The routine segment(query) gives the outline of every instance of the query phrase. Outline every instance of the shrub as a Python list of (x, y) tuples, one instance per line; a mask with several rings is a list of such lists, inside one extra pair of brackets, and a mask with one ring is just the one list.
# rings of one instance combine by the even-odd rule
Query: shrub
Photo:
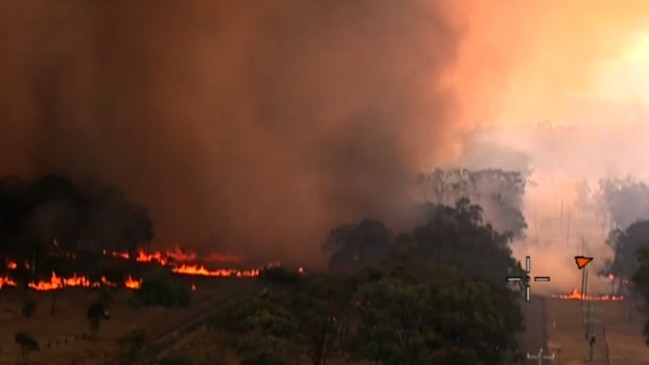
[(184, 307), (190, 305), (190, 290), (175, 278), (172, 274), (167, 271), (159, 270), (154, 270), (143, 278), (140, 289), (135, 292), (135, 296), (140, 304), (147, 306), (180, 307)]

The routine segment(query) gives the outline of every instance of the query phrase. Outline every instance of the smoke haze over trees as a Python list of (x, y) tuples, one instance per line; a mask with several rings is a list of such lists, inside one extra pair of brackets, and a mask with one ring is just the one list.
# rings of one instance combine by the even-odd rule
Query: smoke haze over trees
[(423, 192), (425, 201), (436, 204), (451, 205), (464, 198), (482, 207), (485, 220), (492, 225), (498, 232), (510, 232), (517, 238), (522, 238), (527, 225), (524, 215), (524, 197), (528, 176), (527, 172), (507, 171), (497, 169), (477, 170), (473, 171), (465, 169), (451, 169), (447, 170), (435, 169), (430, 173), (420, 174), (419, 179)]
[(63, 257), (83, 251), (99, 253), (103, 250), (125, 251), (133, 254), (138, 248), (142, 248), (153, 239), (153, 225), (145, 208), (131, 201), (119, 190), (104, 187), (93, 189), (81, 187), (69, 179), (53, 175), (48, 175), (32, 182), (24, 181), (14, 177), (0, 178), (0, 256), (20, 264), (27, 263), (38, 268), (45, 264), (43, 275), (50, 276), (48, 265), (53, 257)]
[(599, 187), (599, 192), (601, 197), (602, 203), (607, 211), (612, 222), (618, 228), (625, 229), (640, 220), (649, 219), (649, 188), (646, 183), (629, 176), (623, 179), (619, 178), (615, 179), (612, 178), (600, 180)]

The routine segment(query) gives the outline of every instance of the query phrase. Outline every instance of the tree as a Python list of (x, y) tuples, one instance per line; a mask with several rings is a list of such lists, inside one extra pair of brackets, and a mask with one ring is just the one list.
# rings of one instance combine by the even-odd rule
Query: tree
[(301, 332), (307, 345), (307, 352), (314, 365), (325, 365), (332, 354), (341, 347), (344, 341), (353, 308), (351, 298), (354, 288), (354, 284), (348, 277), (325, 274), (313, 275), (306, 279), (304, 287), (291, 298), (287, 304), (292, 312), (297, 317)]
[(515, 351), (516, 345), (512, 328), (507, 328), (504, 316), (494, 301), (487, 284), (464, 276), (454, 269), (438, 266), (430, 271), (429, 277), (434, 279), (428, 283), (412, 281), (412, 278), (396, 272), (378, 280), (362, 284), (356, 294), (357, 308), (360, 319), (359, 328), (353, 336), (349, 349), (355, 358), (380, 362), (387, 365), (396, 364), (439, 364), (472, 363), (501, 364), (508, 351)]
[(32, 336), (25, 332), (17, 332), (14, 337), (15, 343), (20, 347), (21, 355), (21, 361), (24, 365), (28, 363), (28, 357), (29, 353), (33, 352), (40, 351), (40, 347), (38, 343)]
[(425, 201), (435, 205), (453, 205), (457, 200), (468, 199), (484, 208), (486, 220), (501, 232), (510, 232), (516, 237), (523, 237), (527, 225), (523, 212), (524, 195), (530, 171), (507, 171), (499, 169), (486, 169), (478, 170), (456, 169), (445, 170), (436, 169), (429, 173), (419, 175), (419, 182), (424, 192)]
[[(84, 215), (82, 238), (90, 248), (129, 252), (131, 258), (135, 259), (137, 249), (150, 242), (153, 238), (153, 225), (150, 219), (148, 211), (142, 206), (128, 201), (124, 193), (115, 189), (106, 189), (101, 192), (92, 196), (85, 208)], [(95, 242), (102, 242), (103, 247), (93, 247)]]
[(623, 230), (639, 220), (649, 219), (649, 186), (633, 177), (629, 176), (623, 179), (615, 178), (601, 179), (599, 183), (599, 189), (598, 193), (601, 204), (611, 218), (616, 227)]
[(329, 262), (330, 270), (349, 272), (356, 271), (365, 266), (379, 263), (387, 257), (392, 243), (392, 234), (382, 222), (375, 220), (370, 220), (366, 219), (357, 224), (347, 224), (336, 228), (331, 231), (323, 248), (332, 254)]
[(426, 218), (423, 224), (415, 227), (410, 239), (405, 241), (412, 247), (406, 251), (402, 250), (410, 264), (425, 268), (433, 264), (442, 263), (456, 266), (464, 272), (481, 277), (492, 283), (504, 283), (503, 278), (507, 276), (522, 272), (520, 265), (513, 257), (509, 244), (512, 238), (511, 234), (504, 234), (496, 232), (490, 225), (483, 223), (481, 207), (472, 204), (466, 199), (462, 199), (453, 207), (434, 205), (425, 205)]
[(148, 273), (143, 277), (141, 287), (135, 292), (135, 296), (139, 303), (148, 306), (183, 307), (190, 305), (190, 290), (176, 278), (166, 270), (156, 268)]
[(238, 355), (242, 365), (254, 365), (258, 364), (279, 365), (294, 363), (299, 357), (301, 346), (300, 329), (296, 318), (285, 308), (266, 297), (251, 296), (234, 304), (222, 313), (213, 324), (215, 328), (222, 330), (227, 334), (229, 343)]
[(295, 290), (301, 284), (302, 278), (300, 274), (296, 272), (290, 272), (284, 267), (280, 266), (264, 268), (260, 273), (258, 278), (265, 283), (265, 292), (270, 296), (274, 296), (278, 294), (286, 294), (287, 291)]
[(101, 320), (109, 320), (110, 316), (109, 311), (103, 306), (105, 305), (97, 300), (89, 305), (87, 312), (87, 318), (89, 322), (89, 329), (92, 336), (96, 334), (100, 328)]
[[(633, 286), (635, 293), (639, 295), (643, 299), (645, 303), (649, 302), (649, 243), (637, 251), (637, 262), (638, 260), (637, 268), (632, 278)], [(643, 332), (647, 346), (649, 346), (649, 320), (646, 320)]]
[(634, 272), (638, 269), (639, 263), (637, 259), (637, 252), (641, 249), (649, 246), (649, 220), (634, 222), (626, 230), (618, 229), (612, 230), (606, 243), (614, 249), (615, 255), (609, 269), (611, 274), (615, 275), (616, 277), (627, 278), (632, 276)]

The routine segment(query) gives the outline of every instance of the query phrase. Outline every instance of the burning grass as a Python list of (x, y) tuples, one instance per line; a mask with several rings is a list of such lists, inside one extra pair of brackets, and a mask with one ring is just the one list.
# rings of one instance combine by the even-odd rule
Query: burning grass
[[(252, 268), (241, 268), (242, 259), (238, 256), (229, 254), (210, 253), (200, 257), (197, 253), (176, 248), (168, 251), (154, 251), (147, 253), (142, 249), (133, 254), (126, 252), (111, 251), (103, 250), (102, 255), (105, 261), (110, 260), (130, 262), (143, 266), (151, 264), (166, 267), (172, 272), (179, 275), (224, 278), (228, 277), (239, 278), (256, 278), (264, 268), (279, 266), (277, 262), (268, 263), (262, 267)], [(121, 280), (111, 280), (105, 275), (93, 279), (88, 275), (74, 273), (68, 276), (63, 275), (53, 271), (47, 279), (32, 280), (26, 284), (27, 287), (37, 291), (46, 291), (72, 287), (96, 288), (101, 287), (124, 287), (130, 289), (139, 289), (143, 280), (135, 274), (128, 274)], [(15, 278), (15, 272), (21, 269), (29, 271), (31, 267), (29, 262), (18, 263), (12, 260), (6, 260), (6, 275), (0, 277), (0, 289), (10, 287), (17, 287), (18, 283)], [(61, 256), (69, 260), (76, 261), (76, 254), (66, 253)]]
[(551, 296), (554, 298), (566, 300), (593, 301), (620, 301), (624, 300), (624, 296), (608, 295), (586, 295), (582, 293), (577, 289), (573, 289), (572, 293), (566, 294), (559, 294)]
[[(32, 291), (27, 292), (12, 288), (0, 291), (0, 363), (14, 363), (18, 358), (19, 350), (13, 340), (14, 332), (23, 331), (30, 333), (40, 344), (41, 351), (33, 354), (31, 364), (98, 364), (111, 357), (115, 350), (115, 340), (131, 330), (142, 328), (153, 338), (165, 333), (203, 311), (208, 304), (254, 290), (257, 281), (241, 279), (220, 279), (183, 277), (186, 285), (195, 284), (199, 289), (192, 293), (192, 305), (187, 308), (140, 307), (134, 304), (132, 291), (117, 288), (107, 289), (112, 293), (109, 304), (111, 319), (107, 321), (102, 321), (97, 340), (89, 341), (80, 339), (82, 334), (87, 331), (88, 323), (85, 314), (87, 306), (97, 298), (101, 291), (79, 288), (68, 288), (56, 292), (56, 312), (51, 316), (50, 308), (54, 292)], [(37, 309), (33, 317), (28, 319), (21, 316), (21, 306), (26, 294), (37, 303)]]

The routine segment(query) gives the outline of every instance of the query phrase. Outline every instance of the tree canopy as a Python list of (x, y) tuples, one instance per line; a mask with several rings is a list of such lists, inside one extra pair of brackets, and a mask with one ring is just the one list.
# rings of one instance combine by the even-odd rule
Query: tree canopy
[(499, 233), (482, 219), (482, 209), (463, 198), (455, 206), (428, 203), (422, 209), (422, 222), (411, 231), (395, 235), (381, 221), (368, 219), (334, 228), (323, 248), (330, 254), (330, 272), (287, 278), (283, 275), (275, 274), (262, 278), (266, 282), (271, 281), (283, 290), (268, 291), (236, 302), (213, 323), (214, 328), (222, 330), (244, 363), (290, 364), (301, 354), (306, 354), (314, 365), (325, 365), (330, 359), (341, 356), (362, 363), (391, 364), (441, 364), (472, 363), (499, 364), (518, 353), (514, 335), (523, 328), (519, 293), (505, 284), (504, 276), (523, 271), (511, 254), (508, 246), (512, 233)]

